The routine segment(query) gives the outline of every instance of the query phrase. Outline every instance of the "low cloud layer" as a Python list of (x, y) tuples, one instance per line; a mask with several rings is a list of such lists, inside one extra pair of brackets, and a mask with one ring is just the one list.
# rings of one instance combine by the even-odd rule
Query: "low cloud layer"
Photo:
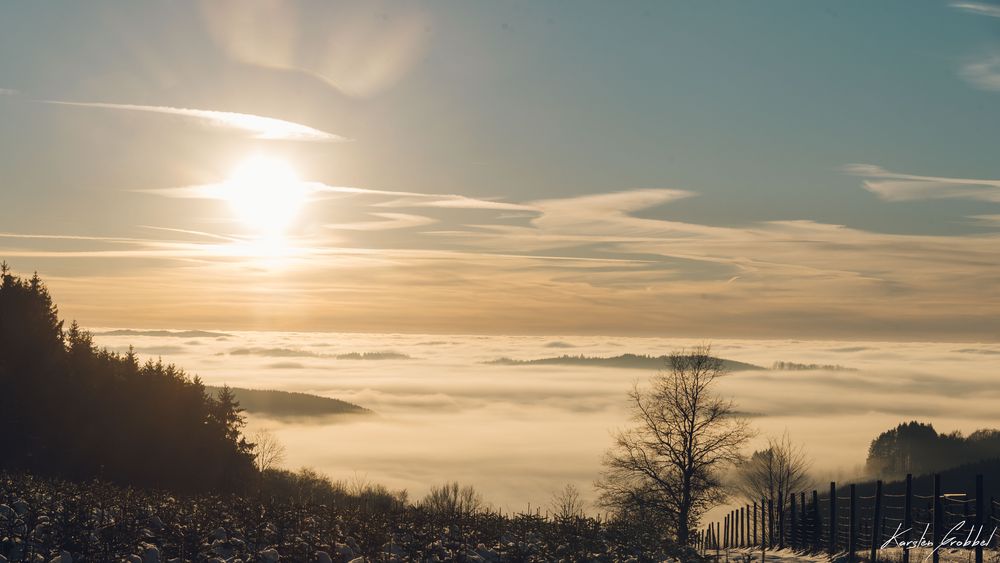
[[(180, 348), (163, 355), (202, 377), (207, 384), (306, 392), (341, 399), (374, 410), (375, 416), (346, 420), (283, 421), (250, 416), (250, 426), (272, 428), (288, 448), (288, 466), (311, 466), (342, 480), (360, 475), (421, 497), (431, 484), (456, 479), (476, 486), (489, 500), (506, 509), (545, 505), (551, 493), (571, 481), (593, 499), (592, 483), (600, 469), (600, 456), (611, 443), (611, 431), (629, 424), (625, 395), (634, 380), (644, 381), (654, 372), (585, 366), (496, 366), (481, 363), (499, 355), (525, 360), (550, 354), (552, 342), (571, 342), (579, 354), (607, 357), (627, 352), (658, 355), (704, 343), (686, 339), (577, 337), (485, 337), (452, 335), (440, 340), (425, 335), (250, 332), (234, 333), (232, 339), (180, 347), (168, 336), (109, 335), (104, 331), (97, 343), (118, 348), (132, 344), (144, 350), (167, 345)], [(723, 378), (718, 391), (733, 398), (741, 411), (750, 414), (763, 439), (788, 431), (794, 441), (801, 442), (821, 473), (853, 478), (874, 435), (903, 421), (915, 419), (934, 423), (940, 431), (969, 431), (994, 424), (1000, 393), (984, 374), (994, 370), (1000, 346), (919, 343), (716, 340), (712, 348), (724, 358), (766, 366), (778, 360), (820, 364), (848, 364), (858, 371), (745, 371)], [(357, 350), (390, 348), (415, 357), (404, 362), (343, 362), (335, 357)], [(278, 361), (271, 355), (231, 354), (232, 350), (321, 350), (330, 357), (311, 356), (307, 361)]]

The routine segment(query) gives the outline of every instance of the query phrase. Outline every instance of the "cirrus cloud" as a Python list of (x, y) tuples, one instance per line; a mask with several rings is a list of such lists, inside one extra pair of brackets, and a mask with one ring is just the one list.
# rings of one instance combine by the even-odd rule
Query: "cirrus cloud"
[(269, 140), (280, 140), (334, 142), (347, 141), (344, 137), (295, 122), (258, 115), (223, 111), (147, 105), (49, 100), (41, 100), (42, 103), (58, 105), (126, 111), (154, 113), (177, 116), (196, 120), (210, 126), (243, 131), (251, 134), (253, 138)]
[(949, 6), (973, 14), (1000, 18), (1000, 6), (992, 4), (980, 2), (954, 2)]
[(966, 199), (993, 202), (1000, 202), (1000, 180), (988, 179), (976, 179), (929, 176), (892, 172), (878, 166), (867, 164), (852, 164), (844, 168), (847, 173), (866, 178), (863, 182), (864, 187), (886, 201), (902, 201), (944, 199)]

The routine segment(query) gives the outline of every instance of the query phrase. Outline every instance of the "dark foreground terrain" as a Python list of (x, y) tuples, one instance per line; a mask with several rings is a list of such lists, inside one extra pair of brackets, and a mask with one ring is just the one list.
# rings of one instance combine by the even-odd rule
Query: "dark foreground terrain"
[(338, 506), (305, 500), (280, 502), (244, 496), (184, 496), (119, 487), (101, 482), (75, 483), (16, 474), (0, 474), (0, 561), (60, 562), (107, 561), (151, 562), (166, 561), (218, 562), (443, 561), (656, 561), (665, 560), (641, 530), (624, 523), (605, 523), (583, 518), (555, 521), (525, 514), (509, 516), (487, 511), (476, 514), (442, 514), (403, 504), (390, 507), (366, 506), (364, 498), (347, 499)]

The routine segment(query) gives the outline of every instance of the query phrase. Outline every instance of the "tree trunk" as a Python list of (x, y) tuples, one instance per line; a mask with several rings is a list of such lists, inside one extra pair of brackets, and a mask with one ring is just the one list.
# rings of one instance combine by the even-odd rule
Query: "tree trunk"
[(678, 512), (677, 537), (678, 545), (685, 546), (688, 544), (689, 532), (689, 524), (691, 501), (691, 477), (688, 475), (684, 475), (682, 485), (682, 496)]

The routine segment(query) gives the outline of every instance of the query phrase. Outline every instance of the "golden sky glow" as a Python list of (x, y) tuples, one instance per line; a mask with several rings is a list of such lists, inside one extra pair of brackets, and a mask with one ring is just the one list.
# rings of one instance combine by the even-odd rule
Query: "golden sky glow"
[(699, 2), (614, 6), (597, 3), (573, 11), (555, 4), (227, 1), (135, 6), (19, 3), (0, 7), (0, 46), (18, 54), (0, 59), (0, 257), (21, 273), (36, 270), (49, 282), (64, 313), (86, 325), (371, 331), (677, 335), (697, 338), (756, 337), (996, 340), (1000, 330), (1000, 178), (996, 18), (985, 4), (850, 3), (831, 9), (792, 1), (765, 6), (736, 2), (721, 10)]

